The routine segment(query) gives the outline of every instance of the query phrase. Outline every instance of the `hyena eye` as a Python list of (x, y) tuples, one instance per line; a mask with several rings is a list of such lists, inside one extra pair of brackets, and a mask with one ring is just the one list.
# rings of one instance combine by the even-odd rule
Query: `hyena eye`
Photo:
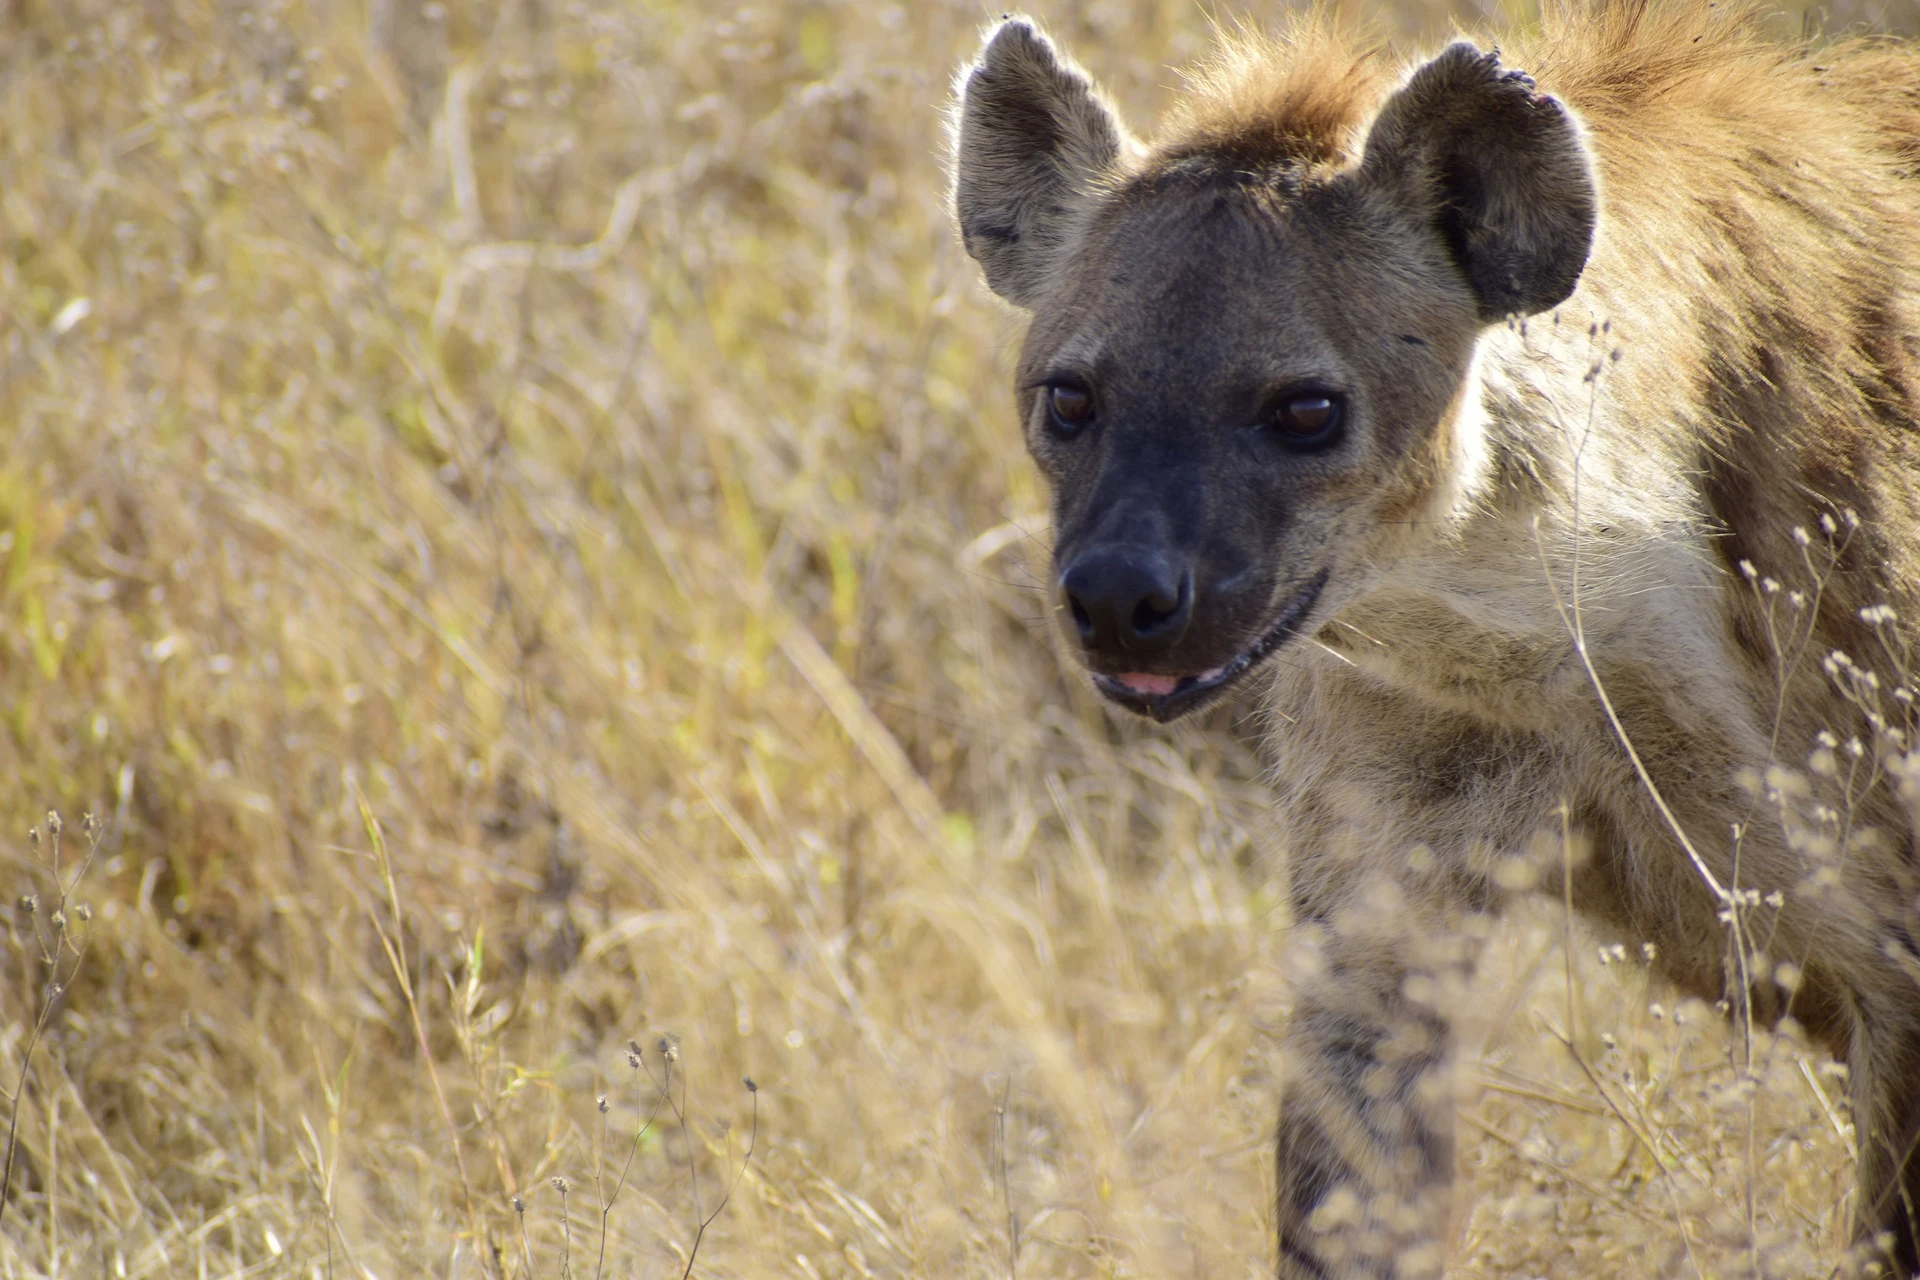
[(1093, 396), (1087, 388), (1073, 384), (1053, 384), (1048, 389), (1048, 402), (1051, 424), (1056, 432), (1063, 436), (1071, 436), (1078, 433), (1094, 416)]
[(1339, 396), (1328, 392), (1306, 391), (1291, 393), (1279, 401), (1270, 419), (1273, 428), (1287, 444), (1295, 448), (1316, 449), (1330, 447), (1341, 438), (1345, 407)]

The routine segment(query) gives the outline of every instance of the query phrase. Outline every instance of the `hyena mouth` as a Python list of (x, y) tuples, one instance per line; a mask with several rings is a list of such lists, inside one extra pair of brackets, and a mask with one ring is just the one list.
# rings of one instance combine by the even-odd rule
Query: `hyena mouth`
[(1328, 573), (1323, 569), (1286, 603), (1273, 626), (1257, 642), (1220, 666), (1185, 676), (1156, 675), (1143, 673), (1093, 674), (1094, 685), (1108, 699), (1125, 708), (1164, 724), (1176, 720), (1214, 702), (1253, 672), (1299, 632), (1326, 582)]

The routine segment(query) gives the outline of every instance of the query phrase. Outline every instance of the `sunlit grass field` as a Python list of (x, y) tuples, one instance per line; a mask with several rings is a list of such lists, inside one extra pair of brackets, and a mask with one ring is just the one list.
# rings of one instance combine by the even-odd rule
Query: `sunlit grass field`
[[(976, 4), (771, 0), (767, 4), (0, 0), (0, 913), (0, 1119), (18, 1117), (0, 1277), (87, 1277), (1260, 1276), (1272, 1270), (1270, 1146), (1286, 1010), (1284, 848), (1262, 829), (1254, 725), (1228, 710), (1170, 733), (1114, 720), (1056, 651), (1045, 618), (1045, 498), (1019, 444), (1006, 382), (1019, 323), (981, 287), (944, 214), (943, 110), (951, 73), (995, 11)], [(1736, 1072), (1717, 1016), (1647, 985), (1639, 956), (1598, 953), (1550, 902), (1511, 926), (1481, 982), (1461, 1125), (1466, 1182), (1453, 1273), (1464, 1277), (1817, 1276), (1840, 1255), (1849, 1207), (1845, 1081), (1796, 1040), (1762, 1041), (1753, 1079)], [(1145, 124), (1207, 41), (1209, 9), (1169, 0), (1033, 5)], [(1409, 50), (1500, 15), (1406, 6), (1360, 13)], [(1911, 27), (1914, 6), (1826, 15)]]

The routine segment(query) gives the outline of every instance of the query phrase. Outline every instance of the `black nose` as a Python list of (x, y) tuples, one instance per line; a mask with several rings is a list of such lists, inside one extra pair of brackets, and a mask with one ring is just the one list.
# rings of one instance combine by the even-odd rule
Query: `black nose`
[(1062, 573), (1059, 580), (1061, 603), (1073, 621), (1076, 634), (1089, 651), (1150, 656), (1168, 650), (1182, 638), (1191, 617), (1193, 604), (1191, 574), (1162, 553), (1129, 548), (1099, 548), (1080, 554)]

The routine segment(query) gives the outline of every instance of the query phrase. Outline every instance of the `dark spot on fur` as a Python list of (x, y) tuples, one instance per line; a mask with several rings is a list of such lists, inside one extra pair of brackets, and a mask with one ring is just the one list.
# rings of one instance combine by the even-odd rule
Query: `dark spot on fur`
[(1280, 1249), (1282, 1256), (1292, 1267), (1316, 1280), (1331, 1280), (1332, 1274), (1323, 1263), (1305, 1251), (1298, 1242), (1283, 1236), (1280, 1242)]

